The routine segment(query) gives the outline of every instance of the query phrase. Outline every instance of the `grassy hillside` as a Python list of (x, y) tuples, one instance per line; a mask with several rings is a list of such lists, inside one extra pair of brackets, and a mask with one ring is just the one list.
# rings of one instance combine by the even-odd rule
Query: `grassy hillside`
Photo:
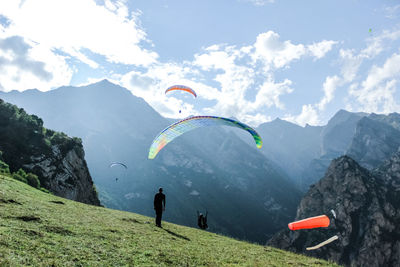
[(259, 246), (191, 228), (165, 223), (163, 229), (155, 227), (151, 218), (127, 212), (112, 210), (71, 201), (45, 193), (9, 177), (0, 174), (0, 266), (18, 266), (22, 265), (43, 266), (224, 266), (337, 266), (318, 259), (309, 258), (269, 247)]

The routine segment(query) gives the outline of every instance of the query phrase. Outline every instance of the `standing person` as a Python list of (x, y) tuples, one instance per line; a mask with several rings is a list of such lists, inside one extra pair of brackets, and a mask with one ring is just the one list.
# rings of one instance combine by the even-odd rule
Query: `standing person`
[(154, 198), (154, 207), (156, 214), (156, 226), (161, 227), (161, 223), (162, 215), (163, 211), (165, 211), (165, 206), (166, 202), (165, 199), (165, 195), (161, 192), (163, 192), (163, 188), (159, 188), (159, 193), (156, 194)]

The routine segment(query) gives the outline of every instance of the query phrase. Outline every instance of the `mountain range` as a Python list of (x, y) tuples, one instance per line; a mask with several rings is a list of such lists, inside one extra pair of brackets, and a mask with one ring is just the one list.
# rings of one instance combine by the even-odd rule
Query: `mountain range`
[(328, 121), (326, 126), (309, 126), (301, 127), (292, 123), (278, 119), (260, 125), (257, 129), (266, 144), (261, 151), (288, 174), (292, 181), (304, 192), (313, 184), (323, 177), (332, 160), (343, 155), (349, 155), (364, 167), (370, 170), (378, 166), (395, 153), (400, 145), (400, 114), (396, 113), (386, 115), (370, 114), (360, 112), (356, 113), (340, 110)]
[[(98, 83), (82, 87), (63, 87), (47, 92), (32, 90), (21, 92), (0, 93), (0, 98), (24, 108), (28, 112), (36, 115), (42, 118), (46, 127), (81, 138), (85, 150), (88, 167), (98, 190), (101, 203), (107, 207), (136, 212), (153, 217), (153, 197), (159, 187), (163, 187), (167, 198), (166, 220), (189, 226), (196, 226), (197, 220), (196, 210), (203, 212), (208, 211), (210, 230), (243, 239), (263, 243), (294, 217), (297, 204), (302, 193), (296, 188), (282, 169), (271, 161), (252, 144), (248, 144), (235, 134), (239, 129), (233, 131), (217, 127), (200, 129), (188, 133), (171, 143), (152, 160), (147, 159), (148, 151), (153, 138), (163, 129), (171, 123), (170, 119), (163, 118), (142, 99), (131, 94), (128, 90), (104, 80)], [(129, 167), (126, 171), (110, 168), (110, 162), (122, 162)], [(248, 139), (253, 140), (249, 134)]]
[[(153, 139), (160, 131), (176, 120), (164, 118), (142, 99), (121, 87), (104, 80), (97, 83), (80, 87), (63, 87), (47, 92), (41, 92), (35, 89), (22, 92), (14, 91), (7, 93), (0, 92), (0, 98), (15, 104), (42, 118), (46, 127), (81, 138), (85, 150), (88, 167), (98, 190), (101, 203), (107, 207), (135, 212), (150, 216), (154, 214), (152, 203), (153, 197), (159, 187), (163, 187), (167, 197), (167, 208), (165, 219), (175, 223), (196, 227), (196, 211), (209, 211), (209, 230), (264, 244), (274, 233), (287, 227), (287, 223), (294, 219), (297, 206), (310, 187), (324, 176), (332, 160), (343, 155), (348, 155), (369, 170), (377, 167), (396, 152), (400, 142), (399, 114), (382, 115), (350, 112), (343, 110), (338, 111), (325, 126), (301, 126), (279, 119), (259, 125), (256, 129), (261, 136), (264, 144), (261, 150), (256, 149), (252, 137), (240, 129), (213, 127), (198, 129), (182, 136), (172, 142), (160, 152), (154, 160), (147, 160), (148, 150)], [(109, 168), (111, 162), (122, 162), (128, 166), (128, 170)]]

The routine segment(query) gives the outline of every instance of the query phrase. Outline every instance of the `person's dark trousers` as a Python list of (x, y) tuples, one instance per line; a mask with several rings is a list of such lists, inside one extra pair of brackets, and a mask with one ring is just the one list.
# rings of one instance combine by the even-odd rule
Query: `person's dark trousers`
[(160, 209), (156, 209), (156, 225), (160, 227), (161, 227), (162, 211), (162, 209), (158, 210)]

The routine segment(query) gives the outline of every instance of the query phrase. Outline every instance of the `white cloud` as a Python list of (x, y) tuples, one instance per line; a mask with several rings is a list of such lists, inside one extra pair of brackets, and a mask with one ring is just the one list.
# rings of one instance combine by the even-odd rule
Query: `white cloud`
[(367, 78), (362, 84), (363, 88), (367, 90), (371, 90), (383, 81), (388, 79), (392, 77), (395, 77), (400, 75), (400, 54), (393, 54), (390, 58), (386, 60), (386, 61), (382, 67), (373, 66), (371, 69)]
[(37, 88), (44, 91), (50, 90), (54, 86), (61, 86), (69, 83), (73, 73), (65, 61), (65, 57), (55, 54), (48, 49), (33, 42), (27, 42), (21, 37), (13, 36), (6, 38), (0, 38), (0, 90), (4, 91), (19, 90), (21, 91), (26, 89)]
[[(295, 45), (288, 41), (280, 41), (278, 33), (270, 32), (259, 35), (254, 45), (239, 47), (217, 44), (204, 48), (203, 52), (195, 55), (193, 62), (173, 63), (156, 63), (149, 66), (143, 71), (132, 71), (123, 75), (114, 75), (115, 80), (119, 80), (121, 85), (131, 90), (134, 94), (143, 98), (165, 117), (185, 117), (189, 115), (205, 114), (229, 117), (235, 117), (251, 125), (257, 125), (271, 119), (267, 115), (267, 109), (273, 107), (284, 111), (286, 105), (280, 100), (282, 96), (293, 92), (292, 81), (285, 79), (281, 81), (275, 81), (272, 70), (268, 70), (263, 63), (267, 61), (277, 67), (285, 66), (295, 59), (307, 54), (318, 59), (324, 56), (336, 42), (332, 41), (324, 41), (307, 46), (301, 44)], [(189, 102), (173, 94), (166, 96), (164, 93), (165, 89), (174, 84), (184, 84), (194, 88), (198, 95), (198, 100)], [(195, 107), (196, 101), (210, 101), (200, 109)], [(212, 86), (208, 85), (209, 79), (213, 79)], [(177, 112), (182, 109), (181, 115)]]
[[(302, 44), (294, 44), (290, 41), (281, 41), (279, 35), (272, 31), (268, 31), (257, 36), (256, 41), (254, 45), (238, 47), (219, 45), (214, 45), (204, 49), (204, 53), (195, 55), (194, 65), (214, 76), (214, 81), (218, 82), (220, 86), (220, 92), (213, 95), (217, 101), (216, 105), (204, 109), (206, 113), (218, 114), (222, 116), (233, 116), (250, 124), (259, 124), (269, 119), (268, 117), (263, 114), (268, 108), (275, 107), (281, 110), (285, 109), (284, 103), (281, 102), (282, 95), (293, 93), (291, 86), (293, 82), (288, 79), (279, 82), (275, 81), (273, 74), (274, 68), (282, 68), (287, 66), (293, 61), (299, 59), (304, 56), (310, 56), (318, 59), (323, 57), (338, 42), (332, 41), (322, 41), (306, 46)], [(329, 102), (333, 96), (328, 95), (322, 101), (321, 108)], [(326, 93), (333, 94), (332, 90)]]
[(253, 105), (252, 105), (255, 110), (265, 106), (268, 107), (275, 106), (280, 109), (284, 109), (284, 104), (280, 100), (280, 96), (284, 94), (289, 94), (293, 92), (293, 89), (289, 86), (293, 83), (287, 79), (280, 83), (275, 83), (272, 79), (268, 79), (261, 85), (257, 93), (255, 101)]
[(325, 109), (326, 105), (332, 101), (334, 97), (334, 93), (337, 87), (341, 85), (342, 84), (342, 80), (338, 76), (334, 75), (336, 76), (328, 76), (325, 81), (323, 85), (324, 96), (321, 100), (317, 105), (318, 109), (321, 111), (323, 111)]
[(400, 54), (395, 53), (390, 58), (389, 57), (381, 67), (375, 65), (371, 68), (367, 77), (361, 84), (361, 88), (354, 87), (350, 89), (349, 95), (355, 98), (360, 105), (360, 109), (367, 112), (381, 112), (386, 113), (395, 111), (399, 111), (399, 105), (395, 98), (397, 79), (400, 75)]
[(99, 64), (94, 61), (90, 59), (84, 54), (75, 49), (71, 48), (64, 48), (64, 50), (62, 50), (71, 56), (76, 58), (82, 62), (90, 66), (90, 67), (95, 69), (99, 67)]
[(79, 59), (95, 68), (97, 64), (82, 52), (86, 49), (103, 56), (110, 62), (146, 66), (156, 61), (157, 54), (140, 47), (138, 43), (146, 41), (146, 34), (137, 24), (138, 17), (133, 13), (129, 14), (127, 7), (122, 1), (106, 1), (106, 6), (97, 5), (94, 0), (42, 0), (39, 4), (33, 0), (18, 1), (12, 0), (2, 0), (0, 4), (0, 14), (10, 19), (11, 23), (4, 31), (7, 36), (15, 35), (22, 36), (27, 40), (31, 40), (50, 49), (59, 49)]
[(197, 191), (195, 190), (193, 190), (188, 194), (190, 195), (197, 196), (201, 194)]
[(255, 50), (252, 56), (254, 60), (261, 60), (268, 64), (272, 64), (276, 68), (288, 67), (286, 66), (293, 61), (299, 59), (303, 56), (310, 55), (318, 59), (324, 57), (326, 53), (330, 51), (337, 42), (330, 40), (324, 40), (320, 42), (309, 45), (297, 44), (293, 44), (290, 40), (282, 41), (281, 42), (279, 34), (272, 31), (270, 31), (263, 33), (259, 34), (254, 45)]
[[(280, 100), (281, 95), (292, 93), (291, 81), (286, 79), (282, 82), (275, 82), (271, 73), (266, 73), (262, 70), (254, 68), (250, 49), (219, 46), (212, 49), (205, 49), (205, 53), (195, 56), (194, 66), (198, 66), (203, 70), (209, 71), (214, 76), (214, 80), (220, 84), (220, 90), (212, 94), (213, 99), (217, 100), (216, 105), (203, 109), (207, 114), (231, 117), (235, 117), (251, 125), (256, 125), (271, 119), (262, 113), (265, 108), (276, 107), (280, 109), (284, 109), (284, 105)], [(248, 96), (249, 93), (254, 94), (253, 98)]]
[(158, 55), (154, 52), (142, 48), (142, 43), (148, 43), (145, 33), (138, 24), (138, 14), (133, 12), (130, 13), (124, 1), (114, 1), (106, 0), (104, 5), (97, 5), (95, 0), (42, 0), (39, 5), (37, 1), (29, 0), (2, 0), (0, 4), (0, 17), (8, 20), (6, 24), (1, 25), (0, 34), (0, 40), (8, 41), (13, 38), (19, 42), (14, 42), (14, 49), (0, 48), (1, 57), (5, 60), (0, 62), (2, 70), (0, 74), (2, 90), (10, 90), (14, 89), (23, 90), (35, 87), (41, 90), (46, 90), (70, 83), (75, 67), (70, 67), (71, 62), (80, 61), (94, 69), (99, 68), (100, 64), (99, 60), (105, 60), (109, 62), (142, 66), (147, 66), (156, 62)]
[(334, 76), (327, 76), (323, 85), (323, 89), (324, 95), (319, 102), (315, 104), (311, 104), (303, 105), (300, 114), (296, 115), (285, 115), (284, 119), (303, 126), (307, 124), (314, 125), (320, 125), (322, 122), (321, 118), (321, 113), (325, 110), (327, 105), (334, 99), (334, 94), (337, 88), (338, 87), (343, 85), (343, 79), (338, 76), (334, 75)]
[(374, 57), (378, 55), (385, 49), (389, 49), (390, 46), (389, 41), (393, 41), (399, 39), (400, 37), (400, 30), (396, 29), (392, 31), (386, 30), (384, 31), (380, 34), (379, 35), (368, 38), (367, 43), (367, 47), (360, 52), (360, 56), (364, 58), (370, 58)]
[(315, 125), (319, 125), (321, 122), (318, 113), (316, 109), (313, 105), (309, 104), (308, 105), (304, 105), (302, 106), (302, 110), (300, 114), (296, 116), (290, 115), (286, 115), (283, 119), (300, 125), (305, 126), (306, 124)]
[(271, 121), (272, 119), (272, 117), (271, 116), (267, 116), (264, 114), (260, 113), (250, 114), (246, 113), (241, 116), (241, 120), (245, 122), (249, 125), (255, 127), (265, 122)]
[[(313, 124), (318, 124), (322, 122), (321, 115), (325, 110), (327, 105), (333, 101), (337, 89), (351, 83), (348, 90), (349, 94), (344, 100), (346, 109), (355, 111), (378, 112), (382, 112), (386, 113), (400, 110), (399, 106), (395, 99), (396, 88), (397, 82), (396, 77), (400, 76), (400, 57), (396, 54), (386, 61), (383, 67), (379, 67), (375, 66), (371, 68), (366, 79), (361, 83), (356, 82), (360, 77), (359, 70), (361, 65), (367, 60), (372, 60), (389, 47), (389, 41), (393, 41), (400, 38), (400, 30), (395, 30), (391, 31), (384, 31), (379, 35), (368, 38), (366, 47), (358, 52), (353, 49), (340, 49), (339, 54), (341, 66), (341, 75), (327, 76), (322, 87), (324, 95), (318, 103), (303, 105), (300, 115), (286, 115), (286, 119), (303, 125), (306, 123)], [(322, 47), (327, 47), (337, 43), (330, 41), (329, 45), (323, 41), (319, 43)], [(315, 47), (311, 49), (309, 45), (307, 49), (318, 51)], [(318, 58), (318, 53), (314, 55)]]
[(284, 119), (303, 126), (307, 124), (314, 125), (319, 125), (324, 122), (321, 119), (321, 115), (325, 110), (327, 105), (333, 100), (336, 89), (344, 84), (344, 79), (336, 75), (332, 76), (327, 76), (323, 85), (323, 89), (324, 95), (319, 102), (315, 104), (311, 104), (303, 105), (300, 114), (296, 115), (285, 115)]
[(283, 67), (292, 61), (299, 58), (306, 53), (306, 48), (301, 44), (295, 45), (290, 42), (292, 41), (281, 41), (279, 34), (272, 31), (267, 32), (258, 35), (256, 41), (254, 45), (255, 49), (254, 55), (253, 55), (255, 59), (260, 59), (273, 64), (277, 68)]
[(362, 64), (363, 60), (365, 57), (361, 54), (355, 54), (354, 50), (346, 49), (340, 49), (339, 54), (341, 62), (342, 62), (341, 73), (342, 76), (345, 81), (350, 82), (354, 80), (361, 64)]
[(207, 71), (213, 69), (226, 69), (231, 68), (232, 65), (234, 65), (235, 56), (228, 53), (228, 51), (215, 50), (215, 46), (213, 49), (206, 49), (207, 53), (201, 54), (196, 54), (195, 57), (193, 64), (198, 66)]
[(399, 70), (398, 66), (399, 62), (398, 56), (395, 53), (391, 58), (387, 59), (382, 67), (373, 66), (366, 75), (367, 77), (361, 83), (360, 80), (364, 74), (360, 71), (360, 67), (368, 62), (373, 62), (383, 51), (390, 50), (392, 42), (400, 39), (400, 30), (395, 29), (391, 31), (386, 30), (379, 34), (368, 38), (366, 41), (367, 44), (365, 48), (358, 52), (353, 49), (341, 49), (339, 54), (342, 65), (341, 69), (342, 81), (338, 83), (341, 86), (350, 83), (348, 93), (344, 100), (346, 109), (354, 111), (377, 112), (389, 112), (398, 111), (398, 105), (395, 100), (397, 77)]
[(400, 13), (400, 3), (399, 5), (391, 6), (386, 6), (384, 7), (385, 17), (389, 18), (390, 19), (394, 19), (399, 17)]
[(249, 2), (255, 5), (256, 6), (263, 6), (267, 4), (273, 3), (276, 1), (274, 0), (241, 0), (239, 1)]
[(182, 183), (184, 183), (184, 185), (190, 188), (192, 185), (192, 181), (188, 180), (186, 180)]
[(222, 116), (231, 116), (240, 117), (240, 114), (246, 106), (245, 95), (246, 91), (254, 82), (254, 70), (250, 67), (243, 64), (236, 64), (235, 60), (241, 56), (240, 50), (229, 47), (224, 47), (220, 46), (218, 51), (205, 49), (205, 53), (199, 55), (195, 55), (195, 59), (193, 63), (193, 67), (200, 67), (202, 70), (211, 71), (214, 76), (214, 80), (220, 84), (220, 90), (214, 91), (211, 97), (219, 102), (214, 107), (206, 109), (205, 111), (210, 113), (219, 114)]
[[(16, 1), (0, 1), (0, 15), (9, 18), (10, 24), (1, 26), (0, 37), (4, 39), (14, 36), (19, 36), (30, 46), (26, 53), (29, 64), (0, 64), (4, 71), (0, 75), (2, 87), (13, 88), (18, 85), (20, 89), (35, 86), (42, 90), (70, 83), (74, 71), (67, 63), (79, 61), (93, 69), (100, 69), (105, 60), (109, 63), (117, 63), (118, 68), (123, 65), (132, 66), (132, 71), (125, 73), (114, 73), (104, 74), (111, 80), (115, 81), (131, 90), (135, 95), (142, 97), (153, 107), (165, 117), (182, 117), (204, 113), (229, 117), (233, 116), (250, 124), (258, 124), (270, 119), (266, 116), (268, 108), (286, 109), (281, 97), (293, 92), (292, 81), (285, 78), (275, 80), (274, 73), (276, 69), (288, 67), (291, 63), (304, 57), (319, 59), (325, 56), (338, 42), (326, 40), (309, 44), (296, 44), (289, 40), (281, 40), (279, 34), (269, 31), (258, 35), (254, 44), (240, 47), (217, 44), (205, 48), (202, 52), (195, 55), (193, 62), (157, 62), (158, 54), (144, 48), (146, 44), (151, 45), (144, 30), (140, 27), (138, 17), (140, 13), (131, 12), (124, 1), (105, 0), (103, 5), (94, 0), (43, 0), (39, 6), (34, 0)], [(324, 85), (324, 97), (318, 105), (305, 105), (297, 120), (302, 121), (309, 119), (311, 123), (317, 121), (311, 112), (316, 109), (323, 109), (332, 99), (335, 91), (334, 85)], [(195, 89), (199, 96), (197, 100), (208, 103), (199, 108), (196, 107), (196, 102), (177, 94), (164, 95), (165, 89), (174, 84), (185, 84)], [(0, 57), (16, 63), (17, 56), (0, 47)], [(274, 2), (257, 0), (252, 2), (257, 5)], [(22, 77), (26, 84), (21, 83)]]
[(338, 42), (330, 40), (331, 41), (325, 40), (323, 40), (323, 41), (309, 45), (307, 47), (311, 54), (318, 59), (319, 59), (325, 56), (325, 54), (331, 50), (333, 46), (334, 45), (338, 43)]
[[(237, 118), (252, 125), (257, 125), (271, 119), (263, 114), (264, 109), (274, 107), (284, 110), (284, 104), (280, 101), (280, 97), (285, 94), (289, 94), (293, 91), (290, 80), (286, 79), (280, 82), (275, 82), (272, 75), (254, 67), (251, 55), (253, 48), (245, 47), (237, 48), (233, 46), (219, 45), (214, 45), (204, 49), (203, 53), (194, 55), (194, 62), (172, 63), (159, 63), (150, 65), (145, 72), (132, 71), (124, 75), (115, 75), (115, 80), (120, 80), (120, 84), (128, 88), (136, 95), (142, 97), (164, 116), (169, 117), (184, 117), (191, 115), (206, 114)], [(191, 87), (197, 92), (198, 98), (194, 101), (183, 101), (181, 97), (172, 94), (167, 96), (164, 93), (166, 88), (174, 84), (184, 84)], [(200, 109), (195, 106), (198, 101), (210, 101), (204, 108)], [(218, 85), (208, 86), (207, 81), (211, 77)], [(183, 110), (181, 114), (177, 113), (179, 109)]]
[(400, 38), (400, 30), (395, 30), (391, 31), (384, 31), (379, 35), (371, 37), (367, 39), (367, 46), (359, 52), (353, 49), (340, 49), (339, 54), (341, 65), (341, 75), (344, 83), (350, 83), (357, 78), (357, 74), (359, 70), (361, 65), (367, 60), (372, 60), (386, 49), (389, 49), (389, 41), (393, 41)]

